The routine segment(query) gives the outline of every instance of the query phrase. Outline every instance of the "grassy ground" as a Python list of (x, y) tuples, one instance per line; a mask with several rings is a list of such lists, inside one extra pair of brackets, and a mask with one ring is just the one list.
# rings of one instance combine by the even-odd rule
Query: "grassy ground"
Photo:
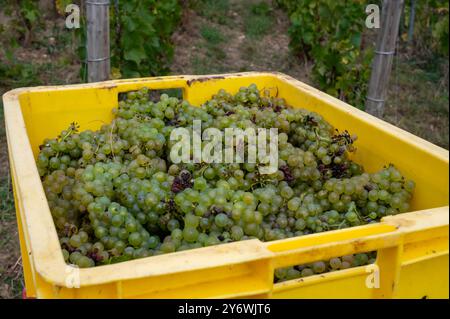
[(269, 1), (251, 0), (247, 1), (231, 0), (207, 0), (202, 2), (198, 1), (188, 9), (184, 11), (182, 25), (173, 37), (175, 44), (175, 56), (171, 70), (175, 74), (199, 74), (252, 71), (278, 71), (286, 73), (300, 80), (308, 82), (309, 65), (291, 55), (288, 47), (289, 41), (287, 30), (289, 26), (289, 21), (286, 15), (280, 10), (273, 7)]
[[(76, 46), (74, 46), (73, 35), (69, 32), (59, 32), (64, 28), (48, 20), (47, 25), (42, 28), (32, 44), (26, 47), (3, 42), (4, 38), (0, 39), (0, 95), (12, 88), (41, 85), (75, 83), (80, 81), (79, 74), (80, 66), (76, 57), (74, 58)], [(21, 298), (24, 284), (22, 272), (19, 243), (9, 169), (3, 107), (2, 101), (0, 99), (0, 298)]]
[[(175, 56), (171, 69), (172, 74), (200, 74), (249, 71), (281, 71), (305, 82), (312, 83), (308, 75), (312, 64), (292, 56), (289, 50), (288, 19), (282, 11), (273, 7), (269, 1), (253, 0), (246, 1), (232, 0), (197, 0), (184, 12), (182, 24), (173, 37), (175, 44)], [(443, 74), (442, 62), (431, 65), (425, 65), (407, 53), (400, 52), (393, 69), (387, 100), (385, 120), (394, 124), (445, 148), (449, 149), (449, 138), (448, 75)], [(34, 45), (26, 49), (19, 47), (15, 49), (12, 59), (5, 59), (4, 51), (0, 50), (0, 95), (10, 88), (45, 84), (58, 84), (79, 82), (79, 64), (71, 62), (78, 60), (73, 56), (74, 49), (70, 33), (63, 34), (51, 33), (55, 28), (48, 27), (44, 33)], [(10, 183), (3, 113), (1, 108), (0, 113), (0, 298), (20, 298), (23, 282), (13, 198)], [(0, 41), (0, 47), (7, 47), (4, 43)]]
[(21, 296), (23, 285), (23, 278), (21, 270), (21, 261), (19, 247), (18, 233), (15, 216), (13, 195), (12, 194), (7, 155), (5, 130), (4, 125), (4, 116), (3, 109), (0, 102), (1, 113), (0, 114), (0, 169), (1, 173), (0, 182), (0, 298), (17, 298)]
[(390, 89), (388, 93), (384, 119), (389, 122), (397, 126), (436, 144), (447, 149), (449, 148), (449, 104), (448, 75), (443, 74), (443, 69), (437, 69), (425, 70), (417, 66), (416, 62), (412, 59), (406, 60), (400, 55), (393, 67), (393, 71), (390, 81)]

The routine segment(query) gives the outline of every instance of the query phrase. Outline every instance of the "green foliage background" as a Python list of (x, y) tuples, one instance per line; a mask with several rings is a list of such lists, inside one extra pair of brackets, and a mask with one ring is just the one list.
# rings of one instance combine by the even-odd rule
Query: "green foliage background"
[[(110, 36), (112, 77), (117, 78), (121, 77), (128, 78), (168, 74), (169, 65), (173, 56), (173, 45), (170, 38), (180, 20), (181, 14), (181, 3), (177, 0), (166, 0), (162, 1), (154, 0), (112, 0), (110, 8)], [(86, 22), (83, 18), (81, 31), (79, 32), (80, 40), (79, 55), (82, 60), (86, 60)], [(86, 79), (86, 68), (81, 69), (81, 78)]]
[[(290, 46), (298, 54), (312, 60), (314, 64), (312, 78), (321, 89), (359, 108), (363, 108), (370, 76), (370, 65), (373, 58), (373, 46), (365, 46), (363, 40), (366, 33), (365, 20), (367, 16), (365, 9), (369, 2), (360, 0), (343, 0), (339, 1), (331, 0), (276, 0), (277, 4), (286, 10), (289, 15), (291, 24), (289, 31), (291, 41)], [(430, 62), (443, 57), (448, 59), (449, 5), (447, 1), (441, 0), (432, 0), (426, 1), (416, 0), (415, 38), (411, 46), (415, 54), (423, 56)], [(407, 32), (411, 7), (409, 0), (405, 0), (403, 22), (400, 32)], [(401, 34), (400, 41), (406, 42), (405, 37)], [(382, 1), (375, 1), (381, 8)]]
[(181, 6), (178, 0), (166, 0), (162, 1), (154, 0), (128, 0), (126, 1), (112, 1), (111, 12), (111, 46), (112, 66), (117, 68), (123, 77), (132, 77), (147, 76), (161, 74), (166, 74), (169, 70), (168, 66), (173, 55), (173, 47), (170, 38), (180, 19), (181, 13)]
[[(415, 14), (413, 40), (412, 46), (415, 51), (423, 56), (434, 57), (439, 56), (448, 58), (449, 48), (449, 2), (445, 0), (415, 0)], [(403, 32), (407, 32), (409, 25), (409, 17), (411, 10), (411, 1), (405, 1)]]
[(276, 2), (288, 12), (291, 23), (289, 33), (291, 40), (290, 45), (295, 52), (313, 60), (314, 64), (312, 77), (314, 81), (326, 92), (358, 107), (363, 107), (367, 89), (367, 84), (370, 74), (370, 63), (373, 56), (372, 49), (363, 48), (362, 39), (366, 16), (365, 11), (365, 2), (352, 0), (337, 1), (333, 0), (305, 0), (301, 1), (291, 0), (279, 0)]

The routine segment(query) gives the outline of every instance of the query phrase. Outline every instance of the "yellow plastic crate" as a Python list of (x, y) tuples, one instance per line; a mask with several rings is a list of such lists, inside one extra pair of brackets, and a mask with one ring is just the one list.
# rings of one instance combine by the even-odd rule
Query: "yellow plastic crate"
[[(283, 74), (277, 73), (240, 73), (209, 76), (175, 76), (112, 81), (90, 84), (15, 89), (3, 95), (8, 145), (26, 287), (28, 296), (42, 298), (235, 298), (241, 297), (284, 298), (449, 298), (448, 238), (449, 234), (449, 152), (443, 149), (354, 108), (347, 104)], [(285, 98), (290, 105), (321, 113), (335, 128), (348, 129), (359, 136), (354, 160), (362, 164), (369, 171), (379, 170), (385, 163), (395, 163), (406, 177), (415, 180), (417, 185), (412, 204), (413, 212), (385, 218), (380, 223), (265, 243), (255, 240), (239, 242), (156, 256), (121, 263), (79, 270), (80, 288), (66, 288), (76, 269), (64, 263), (56, 231), (35, 164), (39, 144), (47, 137), (54, 137), (73, 121), (79, 122), (81, 129), (96, 129), (112, 119), (111, 109), (118, 105), (118, 94), (146, 86), (152, 89), (181, 88), (185, 99), (198, 106), (221, 88), (233, 92), (252, 83), (270, 90), (273, 94)], [(378, 251), (376, 263), (379, 272), (372, 273), (372, 268), (365, 266), (273, 284), (274, 269), (354, 253)], [(379, 274), (379, 288), (365, 284), (375, 281)]]

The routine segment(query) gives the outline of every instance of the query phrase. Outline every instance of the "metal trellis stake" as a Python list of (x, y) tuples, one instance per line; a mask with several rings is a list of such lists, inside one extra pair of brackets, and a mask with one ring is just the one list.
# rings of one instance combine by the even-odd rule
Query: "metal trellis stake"
[(109, 0), (86, 0), (87, 33), (87, 56), (88, 78), (88, 82), (95, 82), (108, 80), (110, 75), (110, 41), (109, 18)]
[(383, 115), (385, 98), (394, 57), (399, 26), (403, 3), (403, 0), (383, 0), (381, 20), (381, 27), (378, 34), (374, 60), (373, 62), (371, 75), (366, 103), (366, 111), (371, 114), (380, 117)]
[(413, 40), (414, 30), (415, 11), (416, 0), (411, 0), (410, 5), (410, 12), (409, 21), (408, 38), (408, 42), (410, 42)]

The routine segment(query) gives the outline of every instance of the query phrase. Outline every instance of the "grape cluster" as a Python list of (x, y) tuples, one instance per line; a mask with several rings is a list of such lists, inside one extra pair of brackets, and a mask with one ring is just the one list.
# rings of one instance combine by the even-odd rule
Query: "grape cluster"
[[(199, 108), (163, 93), (158, 102), (150, 101), (148, 88), (128, 93), (113, 111), (114, 119), (96, 131), (86, 130), (81, 132), (74, 122), (55, 139), (46, 139), (40, 147), (37, 165), (57, 230), (65, 260), (80, 267), (88, 267), (183, 250), (254, 238), (268, 241), (377, 222), (384, 216), (407, 212), (414, 188), (414, 182), (405, 179), (392, 163), (376, 173), (365, 173), (363, 167), (350, 159), (349, 154), (355, 151), (356, 136), (337, 131), (317, 113), (288, 106), (283, 99), (272, 97), (265, 91), (252, 85), (242, 88), (234, 95), (221, 90)], [(272, 174), (260, 174), (259, 168), (263, 163), (172, 163), (169, 154), (174, 142), (170, 140), (170, 134), (176, 127), (184, 127), (192, 132), (192, 120), (202, 120), (202, 129), (211, 128), (278, 128), (278, 170)], [(289, 279), (293, 272), (310, 272), (311, 267), (289, 270)]]

